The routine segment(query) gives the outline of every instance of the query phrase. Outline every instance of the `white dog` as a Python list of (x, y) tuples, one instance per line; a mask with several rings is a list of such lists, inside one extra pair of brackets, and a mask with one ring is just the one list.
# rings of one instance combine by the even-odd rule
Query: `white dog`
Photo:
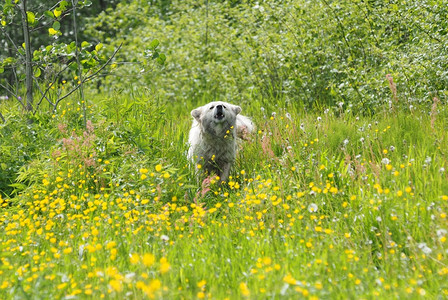
[(187, 157), (195, 163), (197, 168), (201, 168), (208, 174), (214, 174), (218, 175), (221, 181), (226, 181), (229, 175), (231, 167), (235, 160), (237, 149), (237, 137), (246, 139), (248, 134), (254, 130), (254, 126), (250, 119), (239, 114), (242, 108), (225, 102), (211, 102), (211, 103), (195, 109), (190, 112), (194, 119), (192, 127), (189, 134), (189, 142), (190, 146)]

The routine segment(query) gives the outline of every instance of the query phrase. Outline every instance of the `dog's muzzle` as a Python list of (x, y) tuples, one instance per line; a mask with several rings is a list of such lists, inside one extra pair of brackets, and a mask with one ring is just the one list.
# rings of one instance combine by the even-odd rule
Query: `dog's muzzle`
[(223, 106), (221, 105), (217, 105), (215, 110), (215, 114), (214, 117), (219, 120), (221, 120), (225, 117), (223, 109)]

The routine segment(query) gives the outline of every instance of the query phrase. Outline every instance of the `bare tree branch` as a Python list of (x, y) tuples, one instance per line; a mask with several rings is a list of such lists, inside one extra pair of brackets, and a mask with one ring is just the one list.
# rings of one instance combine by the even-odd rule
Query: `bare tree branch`
[(21, 104), (24, 109), (25, 109), (25, 106), (23, 102), (21, 101), (20, 100), (18, 95), (17, 95), (10, 89), (6, 86), (0, 83), (0, 86), (3, 88), (10, 94), (15, 98), (16, 98), (19, 103)]
[(53, 85), (53, 81), (46, 90), (47, 91), (43, 92), (38, 82), (36, 77), (34, 75), (33, 77), (34, 81), (35, 81), (39, 91), (40, 92), (42, 96), (40, 100), (35, 107), (35, 109), (33, 113), (34, 116), (37, 111), (44, 98), (53, 106), (54, 106), (54, 102), (53, 104), (51, 101), (46, 95), (49, 89)]
[(5, 34), (5, 35), (10, 41), (16, 50), (19, 55), (23, 57), (23, 56), (20, 52), (18, 47), (14, 41), (10, 36), (7, 31), (2, 27), (4, 26), (2, 26), (0, 27), (3, 34)]
[(54, 108), (56, 110), (58, 103), (67, 97), (80, 88), (81, 84), (93, 78), (100, 72), (110, 63), (117, 53), (121, 48), (123, 43), (121, 43), (108, 60), (95, 72), (91, 75), (83, 79), (80, 84), (79, 84), (69, 92), (63, 96), (56, 100)]
[(54, 108), (56, 104), (57, 103), (52, 103), (51, 100), (50, 102), (46, 96), (46, 95), (50, 89), (57, 80), (60, 75), (69, 67), (69, 63), (67, 63), (67, 65), (57, 73), (53, 80), (46, 89), (38, 103), (37, 103), (35, 111), (32, 113), (35, 115), (38, 109), (38, 108), (45, 97)]

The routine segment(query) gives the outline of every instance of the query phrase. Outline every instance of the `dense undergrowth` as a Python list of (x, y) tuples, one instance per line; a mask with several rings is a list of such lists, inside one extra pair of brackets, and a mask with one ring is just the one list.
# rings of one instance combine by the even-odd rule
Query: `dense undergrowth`
[(10, 107), (6, 124), (1, 124), (2, 170), (2, 187), (0, 223), (1, 275), (0, 298), (140, 298), (145, 295), (151, 298), (295, 298), (302, 296), (311, 298), (434, 297), (447, 294), (447, 211), (448, 205), (446, 108), (440, 104), (431, 111), (421, 107), (410, 110), (386, 107), (371, 117), (358, 117), (335, 108), (320, 112), (308, 112), (291, 108), (262, 107), (258, 102), (243, 108), (243, 112), (253, 118), (258, 128), (250, 140), (242, 144), (232, 176), (224, 186), (213, 184), (209, 190), (201, 186), (185, 157), (187, 134), (191, 119), (188, 112), (193, 105), (160, 105), (147, 95), (121, 96), (90, 99), (87, 128), (82, 127), (81, 104), (68, 102), (61, 112), (48, 117), (38, 116), (29, 123)]
[[(447, 8), (445, 1), (362, 1), (354, 0), (332, 1), (313, 1), (293, 0), (271, 1), (167, 1), (164, 6), (159, 4), (145, 5), (146, 1), (133, 0), (106, 11), (90, 21), (86, 31), (95, 42), (108, 43), (110, 53), (117, 45), (124, 43), (118, 58), (128, 63), (118, 64), (112, 75), (103, 79), (105, 91), (119, 87), (134, 88), (147, 87), (156, 91), (164, 98), (174, 102), (203, 97), (245, 103), (253, 99), (268, 103), (283, 101), (300, 104), (306, 107), (342, 105), (359, 113), (369, 114), (392, 99), (389, 82), (396, 87), (399, 96), (410, 104), (431, 103), (434, 96), (446, 102), (447, 92)], [(149, 46), (154, 37), (160, 41), (160, 50), (167, 55), (167, 64), (161, 69), (152, 67), (147, 61), (152, 52)], [(115, 76), (136, 78), (131, 83), (127, 81), (117, 82)]]

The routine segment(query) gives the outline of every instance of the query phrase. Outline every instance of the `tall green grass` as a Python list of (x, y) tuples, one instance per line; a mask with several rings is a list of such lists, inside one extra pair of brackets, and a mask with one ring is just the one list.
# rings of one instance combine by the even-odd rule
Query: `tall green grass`
[[(130, 96), (94, 97), (89, 101), (90, 128), (83, 128), (78, 121), (81, 116), (76, 102), (67, 105), (57, 115), (36, 119), (30, 126), (14, 127), (17, 111), (7, 115), (8, 122), (0, 128), (3, 148), (12, 136), (30, 134), (29, 130), (37, 131), (33, 146), (38, 147), (18, 172), (15, 179), (23, 184), (18, 194), (2, 195), (0, 206), (0, 299), (24, 298), (139, 299), (144, 297), (178, 299), (204, 298), (221, 299), (308, 298), (312, 299), (381, 298), (438, 298), (448, 294), (447, 277), (447, 218), (448, 200), (446, 107), (440, 106), (436, 115), (420, 107), (412, 111), (379, 109), (377, 115), (356, 117), (337, 108), (319, 112), (311, 112), (289, 106), (271, 106), (254, 101), (242, 104), (244, 113), (252, 118), (257, 128), (249, 140), (241, 143), (237, 161), (228, 182), (224, 185), (212, 184), (206, 194), (186, 157), (188, 132), (191, 122), (190, 109), (211, 99), (198, 99), (162, 105), (151, 94), (142, 93)], [(36, 128), (48, 128), (53, 139), (45, 139), (42, 129)], [(2, 163), (13, 166), (15, 162), (11, 159)]]

